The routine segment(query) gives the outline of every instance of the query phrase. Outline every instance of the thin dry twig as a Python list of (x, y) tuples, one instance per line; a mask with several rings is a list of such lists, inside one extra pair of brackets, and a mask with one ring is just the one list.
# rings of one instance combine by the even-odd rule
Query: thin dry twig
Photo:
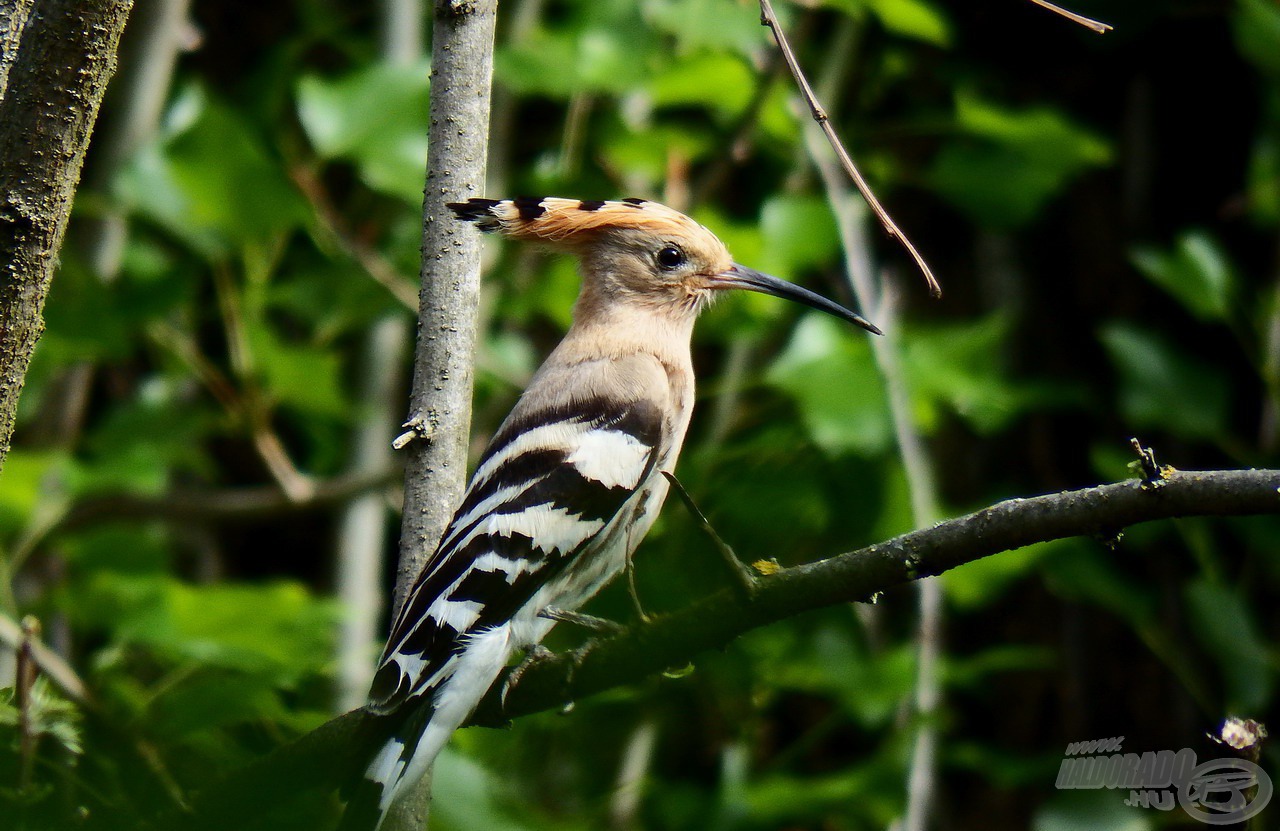
[(0, 643), (20, 654), (26, 653), (30, 658), (31, 666), (49, 679), (68, 697), (77, 703), (85, 703), (88, 699), (87, 686), (70, 665), (41, 641), (37, 635), (29, 634), (26, 620), (19, 622), (0, 612)]
[(339, 213), (332, 203), (321, 181), (313, 170), (298, 164), (290, 169), (290, 176), (308, 202), (322, 232), (348, 257), (404, 307), (415, 314), (418, 310), (418, 295), (413, 281), (405, 276), (386, 258), (377, 250), (348, 232)]
[(1104, 34), (1112, 30), (1112, 26), (1070, 11), (1045, 0), (1030, 0), (1035, 4), (1062, 16), (1099, 34)]
[(770, 29), (789, 69), (799, 87), (814, 120), (820, 127), (834, 150), (847, 175), (851, 178), (889, 236), (898, 240), (912, 257), (925, 279), (931, 293), (935, 298), (941, 296), (941, 288), (930, 267), (921, 254), (880, 203), (854, 162), (830, 123), (829, 116), (817, 99), (783, 31), (769, 0), (760, 0), (761, 23)]
[(37, 618), (29, 616), (21, 620), (22, 638), (17, 653), (15, 688), (15, 702), (19, 713), (18, 720), (20, 771), (19, 783), (22, 790), (30, 788), (37, 738), (32, 721), (32, 692), (40, 670), (33, 656), (33, 644), (39, 638), (40, 628)]

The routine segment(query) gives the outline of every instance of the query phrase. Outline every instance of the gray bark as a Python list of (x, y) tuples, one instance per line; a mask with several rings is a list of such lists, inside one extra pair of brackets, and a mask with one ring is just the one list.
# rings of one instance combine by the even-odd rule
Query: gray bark
[(16, 56), (22, 33), (30, 13), (33, 0), (13, 0), (9, 2), (0, 3), (0, 101), (4, 98), (10, 68)]
[(133, 0), (38, 0), (26, 24), (15, 60), (10, 67), (6, 95), (0, 103), (0, 466), (7, 455), (15, 421), (18, 400), (35, 344), (43, 331), (43, 306), (54, 272), (87, 146), (107, 82), (115, 70), (117, 45)]
[[(480, 236), (452, 218), (444, 203), (479, 195), (485, 182), (497, 0), (435, 0), (432, 39), (432, 75), (428, 156), (423, 209), (424, 222), (418, 328), (408, 422), (421, 438), (409, 444), (394, 609), (398, 611), (415, 579), (440, 538), (461, 498), (465, 483), (479, 298)], [(431, 788), (429, 774), (410, 797), (398, 802), (386, 821), (389, 831), (425, 828)]]
[(497, 0), (437, 0), (435, 7), (428, 165), (424, 198), (424, 225), (419, 320), (410, 405), (410, 423), (418, 427), (422, 437), (408, 445), (404, 508), (395, 600), (397, 610), (419, 571), (439, 539), (460, 500), (464, 484), (471, 409), (480, 263), (480, 235), (452, 219), (444, 203), (479, 195), (484, 183)]

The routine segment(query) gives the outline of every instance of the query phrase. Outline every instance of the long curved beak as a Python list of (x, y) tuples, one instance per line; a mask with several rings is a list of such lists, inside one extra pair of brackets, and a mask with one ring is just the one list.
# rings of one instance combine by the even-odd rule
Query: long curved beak
[(879, 328), (856, 313), (820, 295), (794, 284), (735, 263), (731, 268), (709, 279), (709, 287), (716, 289), (740, 289), (762, 293), (793, 301), (827, 313), (857, 325), (876, 335), (884, 334)]

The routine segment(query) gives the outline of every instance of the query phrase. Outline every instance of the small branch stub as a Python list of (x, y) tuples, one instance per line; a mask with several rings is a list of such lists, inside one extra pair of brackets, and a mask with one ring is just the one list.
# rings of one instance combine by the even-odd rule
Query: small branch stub
[(1161, 466), (1157, 464), (1153, 449), (1149, 447), (1143, 447), (1139, 439), (1135, 437), (1130, 439), (1130, 443), (1139, 459), (1130, 465), (1140, 470), (1142, 474), (1142, 489), (1157, 489), (1163, 486), (1175, 470), (1170, 466)]
[(429, 422), (426, 416), (419, 413), (401, 425), (407, 429), (393, 440), (392, 445), (394, 450), (401, 450), (415, 440), (431, 438), (435, 431), (434, 425)]

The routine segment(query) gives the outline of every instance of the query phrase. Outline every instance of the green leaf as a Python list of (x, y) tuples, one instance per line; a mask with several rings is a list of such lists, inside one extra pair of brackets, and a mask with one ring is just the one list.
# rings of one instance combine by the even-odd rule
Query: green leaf
[(249, 242), (260, 241), (302, 225), (309, 217), (307, 206), (290, 181), (279, 160), (273, 158), (238, 113), (208, 98), (198, 87), (189, 87), (179, 98), (168, 121), (168, 130), (136, 156), (122, 173), (117, 184), (122, 200), (134, 210), (154, 220), (207, 257), (224, 258), (234, 247)]
[(676, 37), (678, 51), (684, 53), (705, 49), (720, 51), (728, 50), (748, 56), (766, 42), (769, 32), (759, 24), (759, 6), (749, 0), (652, 0), (643, 6), (645, 16), (657, 29)]
[(447, 747), (439, 756), (433, 768), (432, 788), (439, 793), (449, 793), (449, 798), (432, 802), (431, 827), (440, 831), (528, 831), (533, 827), (526, 822), (529, 813), (527, 805), (508, 808), (498, 800), (504, 784), (500, 778), (474, 761)]
[(1272, 133), (1262, 132), (1257, 136), (1251, 157), (1247, 174), (1248, 207), (1253, 218), (1260, 223), (1272, 226), (1280, 221), (1280, 138)]
[(951, 40), (951, 32), (949, 23), (944, 15), (926, 0), (861, 0), (881, 22), (887, 30), (895, 34), (940, 46), (948, 46)]
[(1122, 414), (1131, 427), (1156, 427), (1186, 437), (1211, 439), (1226, 436), (1230, 402), (1230, 383), (1218, 367), (1175, 348), (1163, 338), (1154, 333), (1126, 323), (1117, 322), (1104, 326), (1098, 336), (1110, 355), (1119, 377), (1118, 400)]
[(942, 408), (949, 408), (980, 432), (989, 433), (1002, 429), (1016, 417), (1031, 408), (1047, 408), (1066, 405), (1076, 398), (1072, 390), (1060, 385), (1040, 384), (1010, 379), (1001, 369), (1006, 351), (1010, 320), (1007, 316), (997, 313), (978, 320), (952, 324), (940, 324), (914, 330), (903, 341), (903, 364), (908, 376), (916, 417), (925, 430), (932, 430), (937, 424)]
[(266, 385), (267, 392), (275, 402), (294, 408), (307, 415), (344, 419), (350, 414), (350, 407), (341, 382), (342, 360), (335, 348), (286, 343), (266, 326), (254, 326), (250, 331), (255, 358)]
[(761, 218), (764, 261), (758, 266), (763, 270), (787, 276), (830, 263), (838, 253), (840, 242), (835, 220), (826, 201), (818, 197), (783, 195), (768, 199), (762, 207)]
[(1043, 560), (1049, 584), (1056, 594), (1068, 599), (1091, 603), (1106, 609), (1141, 633), (1156, 621), (1156, 600), (1153, 590), (1121, 574), (1114, 563), (1095, 544), (1063, 548)]
[(719, 455), (708, 492), (715, 494), (715, 499), (703, 505), (714, 527), (732, 527), (734, 538), (750, 544), (744, 556), (754, 559), (757, 552), (771, 556), (777, 552), (794, 552), (826, 531), (832, 521), (832, 506), (822, 474), (823, 458), (808, 442), (797, 424), (773, 425), (725, 447)]
[(1194, 316), (1203, 321), (1222, 321), (1227, 319), (1236, 281), (1229, 262), (1218, 244), (1207, 233), (1194, 231), (1182, 234), (1172, 250), (1162, 251), (1149, 247), (1141, 247), (1135, 250), (1132, 256), (1134, 263), (1143, 274), (1174, 297)]
[(693, 162), (722, 151), (709, 130), (698, 130), (694, 125), (682, 124), (678, 128), (658, 125), (638, 130), (620, 128), (607, 135), (599, 152), (611, 170), (615, 169), (624, 180), (661, 181), (673, 156)]
[(956, 608), (962, 611), (982, 608), (999, 599), (1015, 584), (1034, 570), (1046, 556), (1056, 549), (1069, 549), (1079, 544), (1073, 540), (1059, 540), (1051, 542), (1040, 543), (982, 558), (946, 572), (940, 576), (948, 599)]
[(146, 714), (148, 729), (155, 734), (162, 735), (169, 741), (181, 740), (193, 734), (220, 727), (264, 721), (279, 722), (286, 721), (288, 716), (273, 678), (254, 674), (216, 670), (202, 670), (170, 687), (163, 688), (158, 696), (152, 700)]
[(1239, 0), (1234, 5), (1232, 21), (1236, 41), (1241, 54), (1253, 63), (1260, 70), (1274, 77), (1280, 77), (1280, 8), (1267, 0)]
[(1231, 711), (1254, 712), (1263, 708), (1270, 699), (1274, 690), (1277, 666), (1276, 659), (1266, 640), (1262, 637), (1248, 600), (1239, 593), (1201, 578), (1192, 582), (1185, 589), (1195, 637), (1204, 645), (1206, 654), (1217, 663), (1226, 685), (1227, 708)]
[(824, 625), (806, 637), (800, 652), (793, 652), (769, 670), (771, 683), (778, 688), (834, 696), (858, 723), (870, 727), (883, 725), (892, 720), (904, 697), (909, 695), (915, 683), (916, 651), (913, 645), (905, 644), (873, 654), (856, 644), (847, 628), (836, 625)]
[(1144, 811), (1123, 805), (1126, 793), (1110, 789), (1096, 790), (1059, 790), (1037, 811), (1031, 827), (1033, 831), (1152, 831), (1157, 827), (1158, 811)]
[(800, 321), (791, 340), (765, 376), (767, 381), (796, 399), (799, 413), (814, 442), (828, 453), (856, 452), (863, 455), (875, 455), (891, 447), (892, 436), (883, 385), (866, 339), (845, 324), (818, 313), (808, 313)]
[(337, 614), (333, 603), (315, 598), (300, 583), (281, 581), (261, 585), (229, 584), (193, 586), (165, 577), (97, 572), (73, 590), (74, 596), (66, 611), (79, 621), (108, 630), (118, 642), (152, 648), (157, 654), (175, 662), (193, 661), (200, 664), (264, 676), (279, 684), (294, 684), (305, 674), (321, 672), (331, 661), (331, 630)]
[(209, 461), (202, 451), (202, 442), (218, 423), (218, 417), (207, 410), (205, 404), (191, 401), (184, 379), (159, 375), (150, 378), (135, 397), (117, 404), (90, 433), (87, 440), (88, 457), (74, 472), (73, 489), (82, 494), (118, 489), (155, 494), (168, 487), (171, 475), (178, 471), (208, 471)]
[(722, 53), (703, 53), (677, 61), (654, 78), (649, 87), (655, 106), (703, 105), (727, 119), (740, 113), (747, 105), (754, 92), (755, 83), (753, 70), (739, 57)]
[(377, 64), (337, 78), (305, 77), (299, 82), (297, 95), (299, 119), (318, 153), (324, 158), (349, 160), (356, 164), (365, 183), (375, 190), (404, 199), (416, 205), (421, 203), (427, 148), (427, 118), (429, 99), (429, 66), (424, 62), (409, 66)]
[(3, 473), (0, 477), (0, 532), (7, 536), (15, 533), (30, 523), (44, 502), (52, 502), (50, 490), (51, 481), (62, 481), (71, 463), (65, 452), (28, 450), (23, 448), (14, 448), (9, 451), (4, 463)]
[(822, 4), (845, 12), (859, 18), (868, 12), (877, 17), (886, 30), (895, 34), (939, 46), (947, 46), (951, 40), (951, 28), (947, 18), (926, 0), (821, 0)]
[(632, 18), (629, 26), (625, 17), (621, 20), (601, 20), (571, 32), (536, 31), (517, 44), (498, 49), (495, 58), (495, 75), (502, 84), (519, 93), (538, 93), (558, 98), (593, 92), (621, 93), (640, 85), (649, 75), (649, 57), (655, 48), (639, 18)]
[(944, 146), (938, 155), (928, 176), (936, 190), (978, 222), (992, 227), (1013, 228), (1030, 222), (1071, 180), (1089, 168), (1110, 163), (1111, 149), (1102, 139), (1076, 125), (1058, 111), (1045, 107), (1015, 110), (984, 101), (971, 94), (957, 94), (956, 117), (960, 137)]

